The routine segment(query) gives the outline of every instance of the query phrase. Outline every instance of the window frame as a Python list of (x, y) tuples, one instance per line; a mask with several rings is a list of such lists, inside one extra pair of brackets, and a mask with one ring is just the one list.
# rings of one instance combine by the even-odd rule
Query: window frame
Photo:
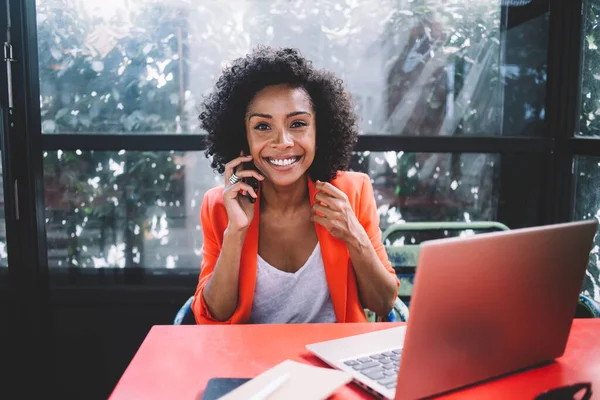
[[(357, 151), (384, 151), (474, 153), (543, 153), (549, 157), (548, 175), (539, 177), (546, 182), (549, 203), (545, 223), (569, 221), (573, 198), (571, 170), (574, 157), (581, 155), (600, 156), (600, 139), (575, 136), (580, 99), (580, 73), (583, 37), (581, 30), (583, 17), (583, 0), (565, 2), (558, 0), (539, 0), (531, 3), (533, 12), (535, 7), (548, 5), (550, 11), (549, 42), (560, 46), (550, 45), (548, 50), (547, 115), (544, 125), (547, 134), (533, 137), (481, 136), (424, 137), (420, 136), (368, 135), (358, 137)], [(11, 118), (6, 118), (7, 126), (14, 123), (14, 127), (8, 128), (9, 136), (15, 138), (7, 153), (7, 176), (13, 171), (21, 171), (18, 207), (31, 216), (27, 230), (27, 236), (36, 238), (36, 270), (47, 275), (46, 241), (44, 217), (42, 152), (56, 150), (90, 150), (203, 151), (206, 147), (203, 135), (152, 134), (148, 135), (109, 135), (85, 133), (69, 134), (42, 134), (39, 101), (39, 83), (35, 0), (9, 0), (13, 25), (13, 38), (15, 59), (25, 61), (13, 65), (13, 88), (27, 88), (14, 91), (15, 104)], [(1, 97), (5, 105), (5, 79), (0, 86), (3, 90)], [(16, 230), (7, 224), (7, 236)], [(507, 8), (503, 6), (503, 14), (507, 14)], [(38, 273), (29, 270), (28, 275)], [(12, 193), (8, 189), (7, 197)]]
[[(539, 177), (545, 186), (547, 203), (544, 223), (568, 222), (573, 198), (571, 171), (574, 157), (578, 155), (600, 155), (600, 140), (574, 136), (578, 116), (582, 34), (581, 30), (583, 0), (565, 2), (558, 0), (534, 0), (530, 5), (531, 15), (537, 15), (541, 6), (550, 10), (549, 43), (561, 45), (548, 45), (548, 72), (546, 105), (547, 115), (543, 125), (544, 135), (524, 137), (510, 136), (430, 136), (360, 135), (355, 151), (451, 152), (456, 153), (542, 154), (548, 157), (548, 174)], [(31, 216), (25, 235), (36, 238), (36, 249), (32, 257), (36, 259), (36, 268), (25, 273), (31, 276), (45, 276), (44, 281), (48, 282), (48, 266), (46, 251), (45, 213), (43, 187), (43, 151), (63, 150), (198, 151), (206, 150), (204, 135), (146, 134), (99, 134), (87, 133), (65, 134), (42, 134), (39, 98), (39, 80), (37, 46), (36, 0), (9, 0), (14, 31), (13, 36), (15, 59), (26, 61), (13, 65), (13, 83), (15, 88), (27, 88), (15, 92), (14, 118), (16, 122), (9, 136), (16, 138), (10, 149), (12, 163), (7, 171), (22, 171), (24, 185), (19, 187), (19, 210)], [(507, 7), (503, 6), (504, 24), (514, 22)], [(527, 19), (527, 11), (520, 10), (518, 20)], [(7, 226), (7, 235), (15, 231), (14, 226)]]

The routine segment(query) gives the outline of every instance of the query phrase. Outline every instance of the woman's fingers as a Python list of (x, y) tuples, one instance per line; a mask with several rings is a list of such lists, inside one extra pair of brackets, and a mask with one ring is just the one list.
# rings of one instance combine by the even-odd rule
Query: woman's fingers
[(245, 162), (249, 162), (252, 158), (252, 157), (253, 156), (250, 155), (246, 156), (241, 156), (236, 158), (225, 165), (225, 175), (224, 177), (226, 182), (229, 182), (230, 177), (232, 176), (236, 168), (237, 168), (242, 165), (241, 164)]
[(330, 214), (333, 211), (328, 207), (324, 206), (318, 203), (314, 203), (312, 207), (313, 214), (317, 213), (322, 216), (326, 216)]
[(321, 203), (334, 210), (340, 210), (339, 199), (338, 199), (323, 192), (317, 192), (314, 197), (316, 205)]
[(253, 177), (261, 181), (265, 179), (264, 178), (258, 171), (252, 170), (238, 170), (234, 172), (238, 178), (249, 178)]
[(347, 195), (342, 191), (334, 186), (330, 183), (329, 182), (325, 182), (317, 181), (315, 184), (315, 189), (324, 193), (334, 198), (340, 199), (343, 200), (347, 200)]
[(243, 182), (239, 182), (226, 188), (226, 192), (228, 192), (231, 198), (235, 198), (238, 194), (239, 192), (243, 190), (249, 193), (252, 197), (257, 198), (257, 195), (253, 188), (249, 185)]
[(326, 228), (328, 228), (329, 221), (326, 217), (315, 215), (317, 214), (313, 214), (310, 218), (310, 221), (316, 223), (325, 227)]

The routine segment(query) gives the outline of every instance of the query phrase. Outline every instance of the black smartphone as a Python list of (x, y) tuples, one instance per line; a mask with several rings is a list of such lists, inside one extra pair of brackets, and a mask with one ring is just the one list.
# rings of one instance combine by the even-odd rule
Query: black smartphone
[[(243, 178), (244, 183), (250, 185), (258, 196), (259, 185), (259, 181), (253, 177), (248, 178)], [(254, 162), (247, 162), (243, 164), (243, 170), (250, 170), (257, 171), (260, 175), (260, 172), (255, 165)], [(251, 154), (247, 144), (242, 150), (242, 155), (247, 155)], [(251, 203), (255, 203), (256, 199), (252, 197), (249, 193), (245, 194)]]
[[(251, 186), (257, 194), (258, 195), (259, 186), (259, 182), (256, 178), (252, 177), (248, 177), (250, 178), (243, 178), (243, 181), (247, 184)], [(247, 163), (244, 163), (243, 166), (244, 170), (252, 170), (257, 171), (260, 175), (260, 173), (252, 161)], [(253, 203), (257, 200), (248, 193), (246, 193), (246, 195), (251, 203)]]

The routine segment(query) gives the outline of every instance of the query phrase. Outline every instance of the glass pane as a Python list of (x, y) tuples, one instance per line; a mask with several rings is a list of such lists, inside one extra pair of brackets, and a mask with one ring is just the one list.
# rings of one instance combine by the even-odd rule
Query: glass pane
[[(44, 154), (44, 172), (49, 264), (53, 267), (119, 268), (136, 266), (157, 269), (196, 269), (200, 266), (201, 230), (199, 223), (199, 209), (205, 190), (223, 183), (221, 176), (213, 173), (203, 152), (66, 152), (58, 151)], [(539, 173), (542, 163), (530, 157), (505, 158), (492, 154), (476, 154), (386, 153), (354, 153), (352, 169), (370, 173), (383, 229), (398, 221), (500, 221), (512, 227), (539, 224), (536, 201), (540, 199), (531, 175)], [(523, 201), (523, 185), (528, 189), (533, 203)], [(528, 170), (514, 178), (516, 170), (525, 170), (525, 164)]]
[(600, 0), (586, 0), (585, 5), (586, 17), (584, 23), (584, 30), (582, 70), (582, 94), (581, 111), (580, 128), (577, 134), (583, 136), (593, 136), (600, 137), (600, 52), (597, 50), (600, 45), (600, 30), (599, 26), (600, 20)]
[(202, 152), (110, 152), (88, 151), (65, 152), (60, 151), (44, 153), (44, 175), (49, 266), (54, 267), (74, 267), (93, 268), (114, 267), (118, 268), (140, 266), (172, 269), (178, 267), (199, 268), (202, 237), (199, 221), (200, 205), (205, 191), (223, 182), (221, 176), (213, 174), (208, 161)]
[(362, 133), (416, 135), (504, 134), (519, 135), (541, 134), (535, 128), (544, 117), (546, 70), (546, 51), (547, 13), (528, 2), (510, 2), (515, 5), (502, 7), (500, 0), (369, 0), (340, 2), (332, 0), (268, 0), (192, 1), (133, 0), (126, 2), (111, 0), (37, 0), (38, 45), (42, 118), (42, 132), (47, 133), (198, 133), (197, 112), (202, 96), (210, 92), (222, 68), (233, 59), (247, 53), (258, 44), (296, 47), (317, 66), (333, 70), (345, 81), (356, 102)]
[(372, 180), (380, 217), (380, 226), (382, 230), (397, 222), (413, 222), (428, 221), (451, 222), (494, 221), (497, 217), (498, 182), (500, 162), (500, 156), (493, 154), (410, 153), (398, 152), (364, 152), (356, 155), (353, 160), (353, 169), (369, 174)]
[[(600, 221), (600, 157), (588, 157), (580, 156), (575, 158), (575, 194), (573, 215), (573, 219), (577, 220), (595, 218)], [(591, 252), (589, 264), (583, 286), (583, 293), (593, 297), (595, 300), (600, 301), (600, 234), (596, 234), (594, 241), (594, 246)]]
[(5, 213), (4, 192), (3, 178), (1, 151), (0, 152), (0, 267), (7, 267), (8, 265), (7, 253), (6, 238)]

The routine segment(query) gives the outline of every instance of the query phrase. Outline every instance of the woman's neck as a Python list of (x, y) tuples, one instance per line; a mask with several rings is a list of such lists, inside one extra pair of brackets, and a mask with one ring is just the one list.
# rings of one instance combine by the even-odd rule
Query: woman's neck
[(261, 210), (268, 208), (269, 212), (275, 213), (279, 215), (288, 215), (293, 213), (304, 206), (308, 197), (308, 184), (306, 174), (303, 177), (293, 184), (285, 187), (277, 186), (268, 181), (262, 182), (260, 191), (261, 199)]

